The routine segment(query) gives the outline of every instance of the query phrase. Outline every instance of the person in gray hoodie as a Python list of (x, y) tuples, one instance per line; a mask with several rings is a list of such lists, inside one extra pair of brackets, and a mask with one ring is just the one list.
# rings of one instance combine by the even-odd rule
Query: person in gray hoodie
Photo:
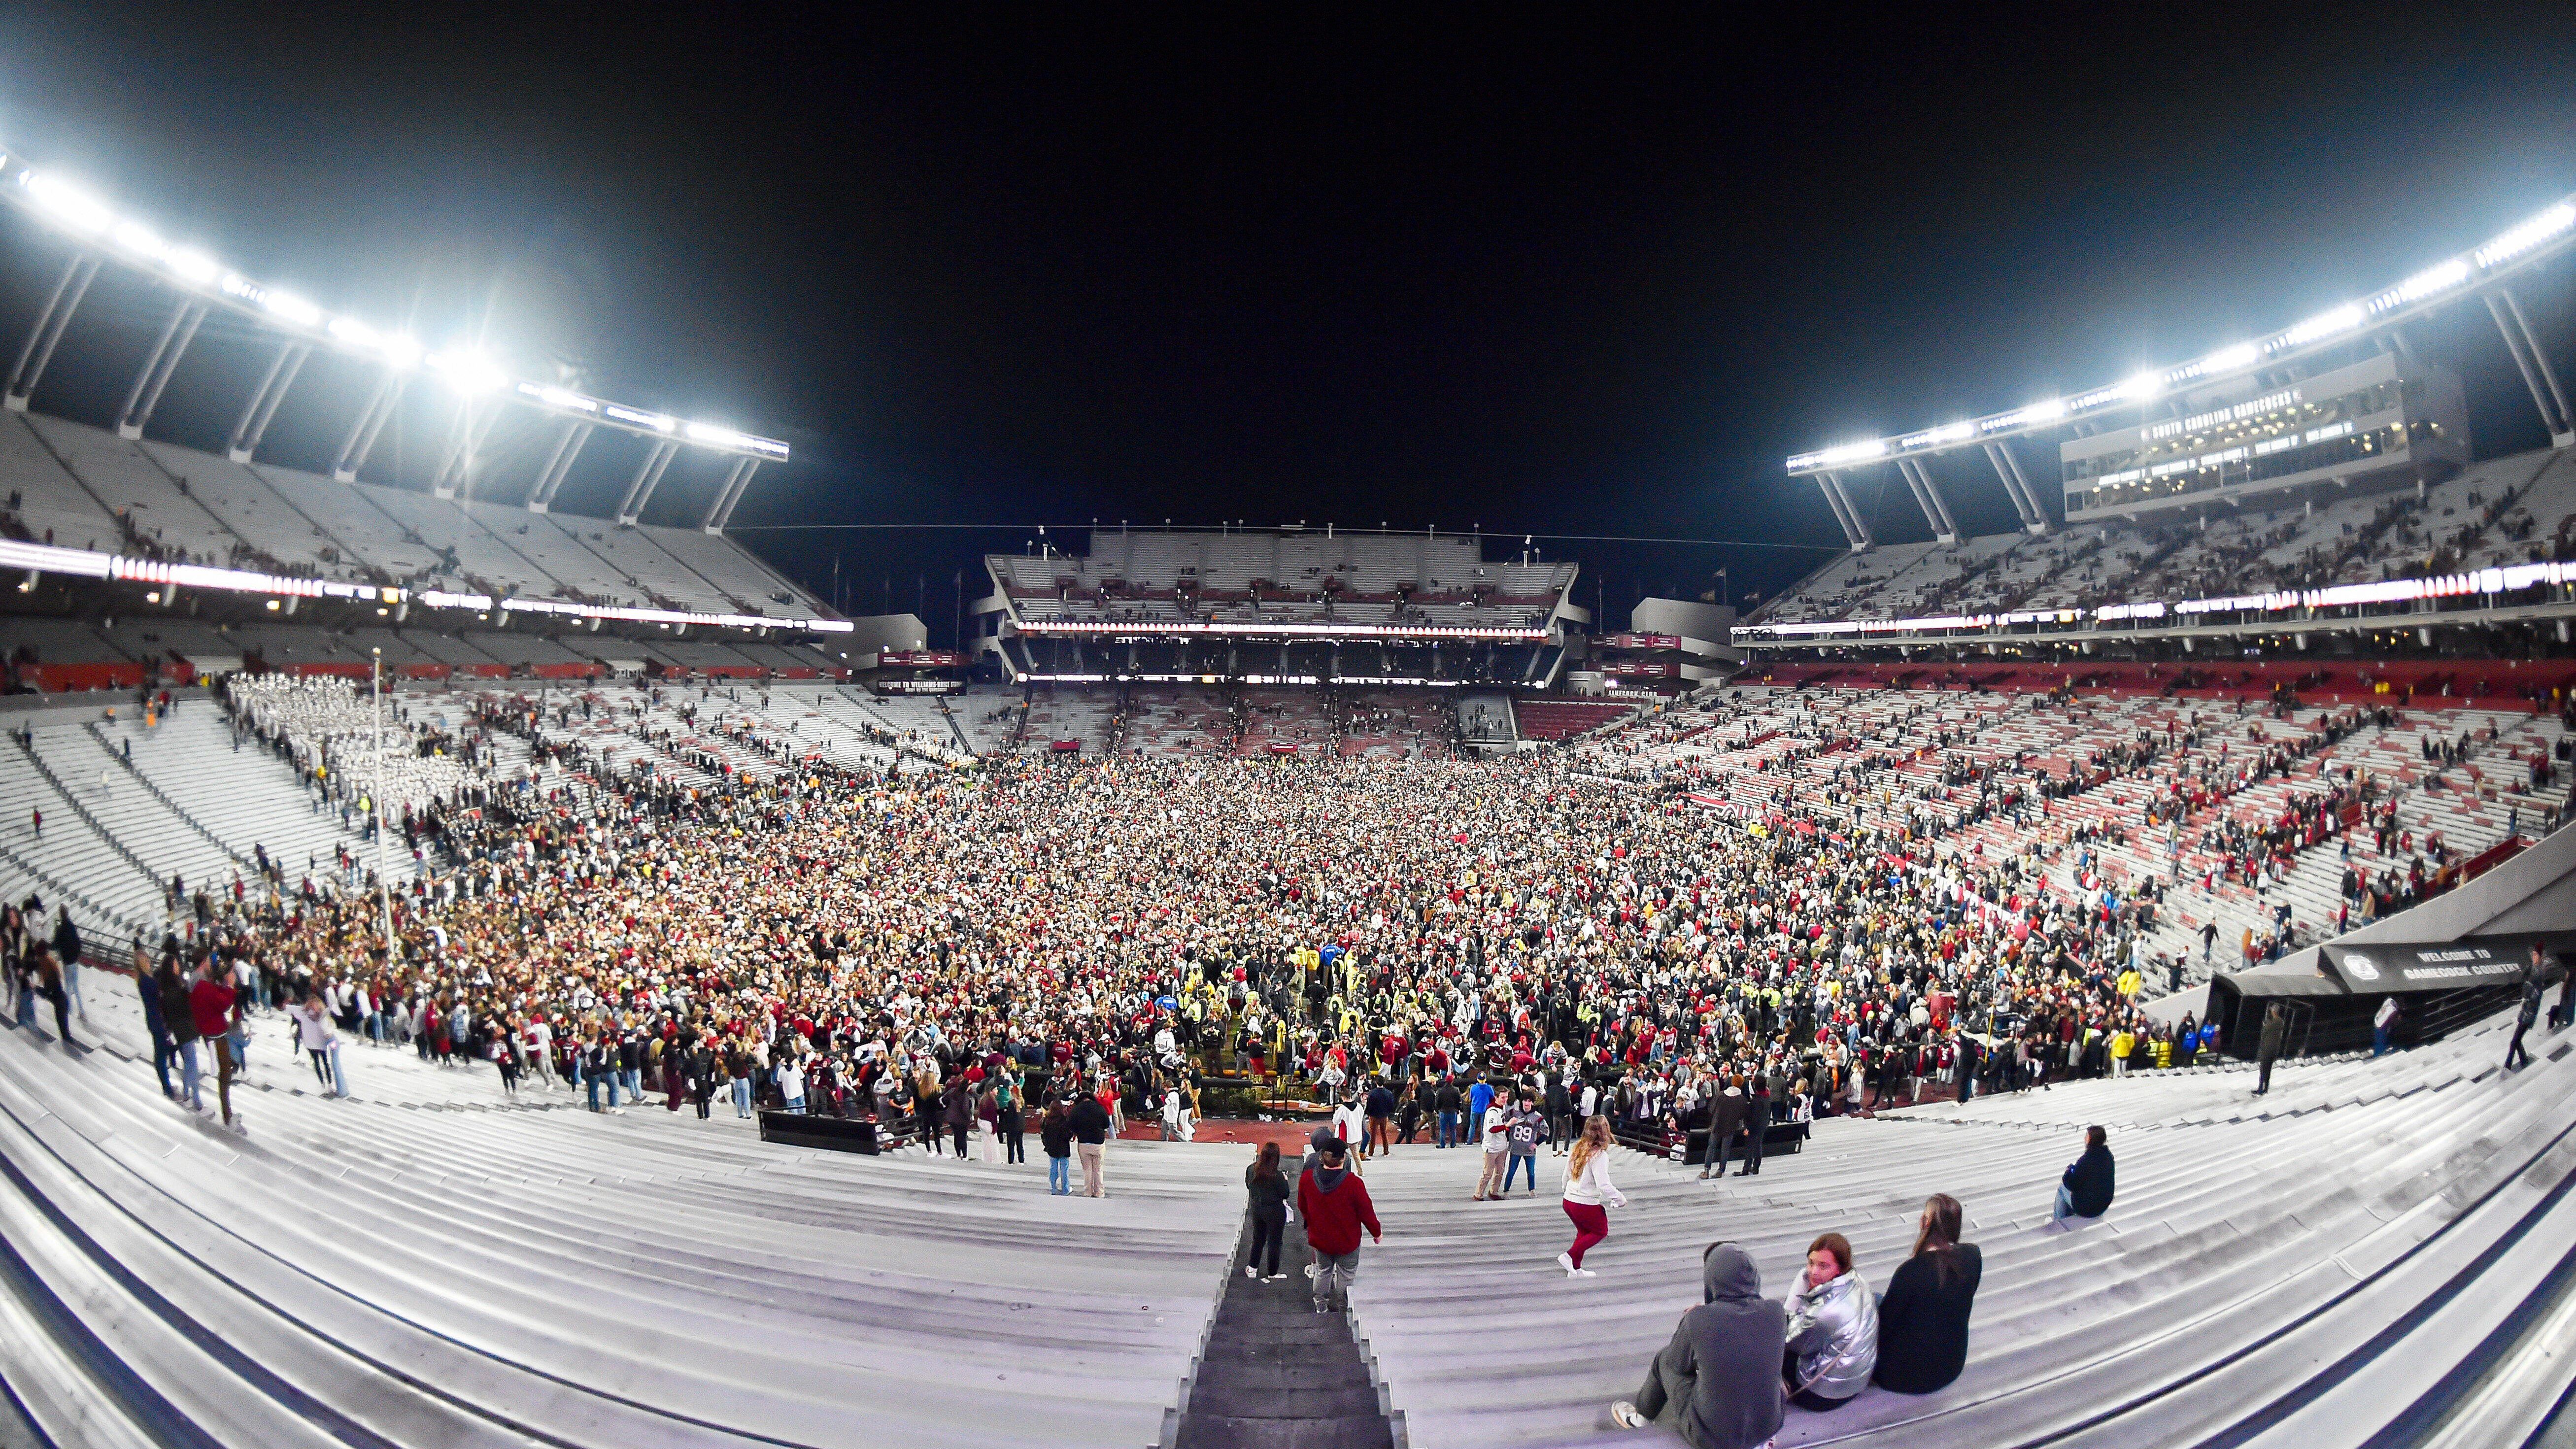
[(1786, 1350), (1786, 1316), (1781, 1302), (1763, 1299), (1758, 1271), (1748, 1254), (1734, 1243), (1721, 1241), (1705, 1251), (1703, 1261), (1704, 1303), (1682, 1315), (1670, 1342), (1655, 1358), (1635, 1399), (1614, 1403), (1611, 1418), (1623, 1428), (1638, 1429), (1657, 1423), (1676, 1430), (1693, 1449), (1756, 1449), (1778, 1434), (1784, 1419), (1784, 1392), (1779, 1369)]

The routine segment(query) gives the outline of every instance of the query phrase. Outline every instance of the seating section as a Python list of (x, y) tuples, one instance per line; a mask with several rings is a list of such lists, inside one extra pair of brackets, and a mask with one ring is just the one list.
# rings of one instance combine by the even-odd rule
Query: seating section
[[(2465, 861), (2516, 836), (2535, 836), (2565, 795), (2559, 717), (2480, 698), (2470, 707), (2404, 708), (2390, 725), (2365, 724), (2327, 747), (2307, 743), (2321, 718), (2343, 701), (2307, 706), (2286, 722), (2246, 707), (2243, 689), (2089, 694), (2065, 705), (1998, 677), (1989, 693), (1937, 688), (1929, 670), (1909, 688), (1738, 687), (1696, 704), (1668, 706), (1575, 746), (1593, 773), (1681, 786), (1703, 804), (1755, 818), (1778, 810), (1786, 798), (1823, 823), (1904, 829), (1976, 858), (2020, 855), (2051, 887), (2081, 894), (2086, 878), (2124, 898), (2159, 880), (2168, 892), (2146, 949), (2183, 960), (2186, 984), (2244, 964), (2235, 952), (2247, 933), (2275, 933), (2287, 908), (2292, 945), (2331, 938), (2343, 903), (2344, 842), (2356, 871), (2405, 875), (2438, 835), (2448, 858)], [(2367, 775), (2397, 812), (2399, 832), (2384, 853), (2367, 827), (2325, 836), (2298, 850), (2286, 875), (2246, 877), (2247, 848), (2226, 833), (2269, 829), (2297, 802), (2345, 783), (2347, 770)], [(2062, 784), (2106, 753), (2145, 737), (2161, 747), (2151, 766), (2041, 804), (2029, 791), (2044, 775)], [(2208, 795), (2174, 827), (2146, 825), (2143, 803), (2181, 773)], [(2251, 778), (2254, 757), (2290, 746), (2304, 751), (2286, 769)], [(2465, 751), (2456, 766), (2426, 760), (2426, 744)], [(2149, 995), (2163, 991), (2169, 980), (2150, 972)], [(2178, 743), (2193, 728), (2202, 732), (2198, 747)], [(2361, 692), (2348, 700), (2403, 700)], [(2215, 923), (2215, 950), (2200, 934)]]
[(1547, 741), (1559, 740), (1607, 725), (1632, 714), (1636, 707), (1632, 704), (1545, 699), (1526, 699), (1513, 702), (1518, 736), (1523, 739)]
[(90, 973), (89, 1051), (69, 1054), (22, 1030), (0, 1042), (0, 1343), (0, 1377), (51, 1442), (276, 1444), (900, 1444), (976, 1446), (1026, 1441), (1125, 1449), (1161, 1442), (1183, 1395), (1237, 1237), (1241, 1163), (1235, 1154), (1139, 1142), (1111, 1150), (1106, 1200), (1047, 1196), (1042, 1165), (972, 1166), (908, 1153), (871, 1159), (760, 1143), (738, 1121), (641, 1110), (613, 1118), (568, 1110), (570, 1093), (534, 1084), (507, 1101), (488, 1072), (443, 1073), (398, 1050), (345, 1047), (354, 1098), (317, 1097), (272, 1019), (253, 1023), (249, 1083), (232, 1089), (252, 1133), (247, 1144), (161, 1099), (126, 982)]
[(2017, 533), (1939, 543), (1896, 543), (1838, 557), (1755, 610), (1748, 624), (1794, 623), (2096, 607), (2116, 603), (2233, 597), (2274, 591), (2458, 572), (2506, 564), (2576, 557), (2576, 451), (2541, 451), (2486, 460), (2424, 490), (2287, 500), (2255, 512), (2262, 499), (2207, 519), (2073, 521), (2043, 538)]
[[(2523, 1073), (2501, 1073), (2501, 1022), (2391, 1059), (2283, 1066), (2261, 1099), (2245, 1067), (2202, 1069), (1817, 1124), (1803, 1151), (1719, 1184), (1620, 1148), (1612, 1173), (1630, 1200), (1585, 1262), (1597, 1277), (1567, 1280), (1552, 1260), (1572, 1235), (1555, 1199), (1564, 1164), (1551, 1158), (1536, 1196), (1472, 1203), (1473, 1153), (1403, 1150), (1366, 1168), (1386, 1240), (1364, 1249), (1352, 1317), (1411, 1443), (1424, 1449), (1680, 1441), (1612, 1431), (1608, 1405), (1633, 1393), (1682, 1312), (1700, 1301), (1695, 1267), (1709, 1242), (1729, 1238), (1753, 1255), (1769, 1297), (1784, 1296), (1812, 1238), (1829, 1228), (1850, 1238), (1863, 1280), (1880, 1291), (1910, 1247), (1924, 1195), (1943, 1190), (1961, 1199), (1985, 1262), (1963, 1377), (1920, 1399), (1873, 1389), (1828, 1415), (1792, 1408), (1779, 1444), (2197, 1443), (2232, 1427), (2268, 1427), (2265, 1444), (2354, 1444), (2396, 1418), (2494, 1436), (2433, 1442), (2522, 1444), (2566, 1387), (2563, 1367), (2512, 1394), (2473, 1398), (2469, 1383), (2524, 1342), (2510, 1318), (2576, 1241), (2576, 1062), (2562, 1039)], [(2110, 1126), (2119, 1194), (2102, 1220), (2051, 1224), (2050, 1195), (2091, 1123)]]

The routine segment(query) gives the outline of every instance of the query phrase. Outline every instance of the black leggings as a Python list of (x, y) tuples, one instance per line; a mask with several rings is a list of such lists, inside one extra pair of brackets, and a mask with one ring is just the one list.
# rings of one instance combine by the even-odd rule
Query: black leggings
[(329, 1076), (327, 1051), (323, 1049), (307, 1048), (319, 1084), (327, 1090), (333, 1085)]
[(1025, 1164), (1024, 1135), (1021, 1126), (1014, 1122), (1002, 1125), (1001, 1134), (1005, 1164)]
[(1264, 1276), (1277, 1276), (1285, 1219), (1284, 1212), (1276, 1217), (1267, 1217), (1257, 1214), (1253, 1217), (1253, 1243), (1246, 1259), (1246, 1266), (1259, 1266)]
[(961, 1123), (952, 1128), (955, 1155), (962, 1160), (969, 1154), (967, 1147), (970, 1129), (968, 1125)]

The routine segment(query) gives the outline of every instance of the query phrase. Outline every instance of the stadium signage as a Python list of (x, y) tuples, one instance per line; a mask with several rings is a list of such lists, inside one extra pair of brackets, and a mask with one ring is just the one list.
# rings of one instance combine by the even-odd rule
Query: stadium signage
[(881, 668), (951, 668), (962, 669), (968, 667), (969, 661), (964, 654), (950, 651), (908, 650), (887, 650), (879, 655), (878, 663)]
[(1628, 650), (1679, 650), (1684, 646), (1680, 636), (1654, 634), (1616, 633), (1601, 636), (1595, 641), (1600, 647)]
[(907, 678), (903, 679), (880, 679), (872, 686), (878, 693), (909, 695), (945, 695), (962, 693), (966, 687), (963, 680), (952, 678)]
[(495, 600), (490, 595), (396, 588), (127, 557), (0, 538), (0, 567), (79, 577), (281, 597), (331, 598), (387, 606), (414, 604), (429, 608), (524, 612), (574, 618), (756, 630), (795, 629), (818, 633), (848, 633), (855, 627), (847, 621), (612, 607), (519, 598)]
[(2367, 995), (2442, 991), (2521, 984), (2528, 966), (2530, 945), (2540, 937), (2501, 937), (2428, 944), (2325, 945), (2320, 952), (2336, 977), (2352, 994)]

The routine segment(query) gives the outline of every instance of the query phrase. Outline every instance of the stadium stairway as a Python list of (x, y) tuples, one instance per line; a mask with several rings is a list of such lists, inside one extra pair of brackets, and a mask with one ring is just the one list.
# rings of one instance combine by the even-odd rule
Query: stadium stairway
[[(2576, 1374), (2563, 1358), (2490, 1393), (2510, 1347), (2562, 1306), (2541, 1292), (2576, 1256), (2576, 1065), (2564, 1034), (2540, 1039), (2532, 1068), (2502, 1073), (2503, 1027), (2492, 1024), (2395, 1057), (2282, 1065), (2264, 1098), (2241, 1067), (2166, 1073), (1817, 1125), (1806, 1150), (1720, 1184), (1623, 1150), (1614, 1170), (1631, 1200), (1588, 1263), (1599, 1276), (1568, 1281), (1553, 1261), (1572, 1234), (1556, 1202), (1564, 1164), (1549, 1158), (1546, 1187), (1502, 1203), (1470, 1203), (1474, 1155), (1405, 1149), (1367, 1170), (1388, 1238), (1366, 1251), (1352, 1303), (1357, 1331), (1416, 1449), (1678, 1441), (1611, 1430), (1606, 1408), (1629, 1394), (1695, 1294), (1691, 1264), (1717, 1238), (1742, 1242), (1764, 1269), (1766, 1294), (1783, 1296), (1811, 1238), (1828, 1229), (1851, 1237), (1862, 1276), (1877, 1289), (1908, 1249), (1923, 1196), (1937, 1189), (1961, 1198), (1986, 1261), (1965, 1375), (1922, 1399), (1872, 1390), (1829, 1415), (1792, 1410), (1780, 1444), (2265, 1444), (2356, 1445), (2396, 1423), (2522, 1444)], [(2057, 1226), (2047, 1210), (2058, 1177), (2093, 1121), (2112, 1126), (2121, 1193), (2103, 1220)]]
[(57, 1444), (982, 1444), (1024, 1440), (1036, 1424), (1053, 1444), (1137, 1446), (1167, 1442), (1189, 1389), (1241, 1219), (1237, 1155), (1138, 1142), (1112, 1149), (1108, 1200), (1048, 1197), (1040, 1164), (1004, 1168), (902, 1155), (871, 1159), (768, 1145), (685, 1114), (437, 1111), (374, 1097), (381, 1079), (455, 1075), (367, 1051), (356, 1101), (276, 1088), (236, 1095), (252, 1130), (242, 1138), (161, 1098), (147, 1065), (110, 1050), (69, 1051), (17, 1029), (0, 1036), (0, 1373), (26, 1416)]

